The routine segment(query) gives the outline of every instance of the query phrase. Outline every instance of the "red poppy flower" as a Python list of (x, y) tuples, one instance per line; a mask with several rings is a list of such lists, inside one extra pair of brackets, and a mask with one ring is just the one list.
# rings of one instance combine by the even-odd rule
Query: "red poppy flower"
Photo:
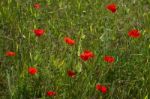
[(105, 86), (101, 86), (101, 91), (104, 95), (107, 91), (107, 87)]
[(40, 9), (41, 7), (42, 6), (38, 3), (34, 4), (34, 6), (35, 9)]
[(87, 50), (83, 52), (80, 56), (81, 59), (85, 61), (89, 60), (90, 58), (94, 57), (94, 55), (91, 51)]
[(75, 43), (76, 42), (72, 39), (68, 37), (65, 37), (64, 40), (66, 43), (70, 45), (74, 45)]
[(96, 87), (96, 89), (100, 91), (102, 86), (99, 84), (97, 84)]
[(56, 92), (52, 91), (48, 91), (47, 94), (47, 96), (55, 96), (56, 94)]
[(103, 58), (105, 62), (111, 63), (115, 62), (115, 58), (112, 56), (107, 56), (109, 55), (106, 56)]
[(128, 37), (129, 36), (133, 38), (139, 38), (141, 35), (139, 31), (135, 29), (132, 30), (131, 29), (128, 33)]
[(5, 55), (11, 57), (16, 55), (16, 53), (11, 51), (8, 51), (8, 53), (7, 51)]
[(43, 29), (35, 29), (34, 31), (35, 35), (39, 37), (43, 35), (45, 32)]
[(73, 78), (77, 75), (76, 74), (74, 71), (70, 70), (67, 71), (68, 76)]
[(113, 3), (108, 5), (105, 7), (113, 13), (115, 13), (117, 9), (116, 4)]
[(107, 93), (107, 87), (103, 85), (97, 84), (96, 87), (97, 90), (102, 92), (103, 94)]
[(31, 75), (35, 75), (37, 73), (37, 69), (33, 67), (29, 67), (28, 70), (28, 71)]

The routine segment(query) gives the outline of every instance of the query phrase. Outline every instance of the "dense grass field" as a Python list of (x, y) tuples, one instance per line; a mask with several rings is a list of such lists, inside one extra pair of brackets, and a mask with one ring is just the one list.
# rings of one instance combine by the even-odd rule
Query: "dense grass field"
[(0, 99), (149, 99), (150, 97), (150, 0), (0, 0)]

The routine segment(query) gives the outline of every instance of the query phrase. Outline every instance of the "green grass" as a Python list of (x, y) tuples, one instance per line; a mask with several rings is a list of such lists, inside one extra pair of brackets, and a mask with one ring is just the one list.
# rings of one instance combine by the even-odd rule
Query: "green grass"
[[(150, 0), (0, 0), (0, 63), (0, 99), (50, 99), (45, 95), (48, 90), (53, 90), (57, 92), (57, 95), (51, 98), (58, 99), (146, 99), (150, 98), (150, 25)], [(95, 57), (86, 62), (83, 62), (78, 55), (87, 49), (91, 50), (95, 55)], [(134, 28), (140, 30), (142, 35), (139, 39), (130, 38), (127, 34), (129, 30)], [(103, 94), (95, 89), (96, 83), (100, 83), (109, 87), (108, 92)], [(116, 59), (115, 63), (110, 64), (103, 61), (103, 55), (113, 55)], [(117, 13), (112, 13), (106, 9), (106, 5), (112, 3), (117, 3)], [(41, 37), (36, 37), (32, 31), (37, 28), (42, 28), (47, 32)], [(72, 46), (65, 44), (63, 39), (67, 36), (73, 38), (76, 42), (76, 44)], [(38, 69), (38, 73), (33, 76), (29, 75), (27, 70), (29, 66), (33, 66)], [(77, 72), (76, 77), (73, 79), (67, 76), (66, 70), (71, 69)], [(10, 50), (16, 52), (16, 57), (5, 57), (5, 52)], [(36, 3), (41, 3), (41, 8), (37, 10), (32, 6)]]

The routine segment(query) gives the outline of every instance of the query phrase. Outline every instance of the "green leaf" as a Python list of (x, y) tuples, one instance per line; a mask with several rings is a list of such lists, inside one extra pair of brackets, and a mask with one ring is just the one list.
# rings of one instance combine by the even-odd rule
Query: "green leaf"
[(76, 65), (75, 69), (77, 72), (81, 72), (82, 70), (82, 64), (80, 62)]
[(147, 94), (144, 98), (144, 99), (148, 99), (148, 95)]

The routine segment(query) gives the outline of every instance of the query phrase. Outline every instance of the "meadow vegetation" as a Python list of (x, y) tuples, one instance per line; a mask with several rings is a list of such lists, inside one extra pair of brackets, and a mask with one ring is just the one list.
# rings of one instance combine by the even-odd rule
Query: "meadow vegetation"
[(0, 99), (75, 99), (150, 99), (150, 0), (0, 0)]

